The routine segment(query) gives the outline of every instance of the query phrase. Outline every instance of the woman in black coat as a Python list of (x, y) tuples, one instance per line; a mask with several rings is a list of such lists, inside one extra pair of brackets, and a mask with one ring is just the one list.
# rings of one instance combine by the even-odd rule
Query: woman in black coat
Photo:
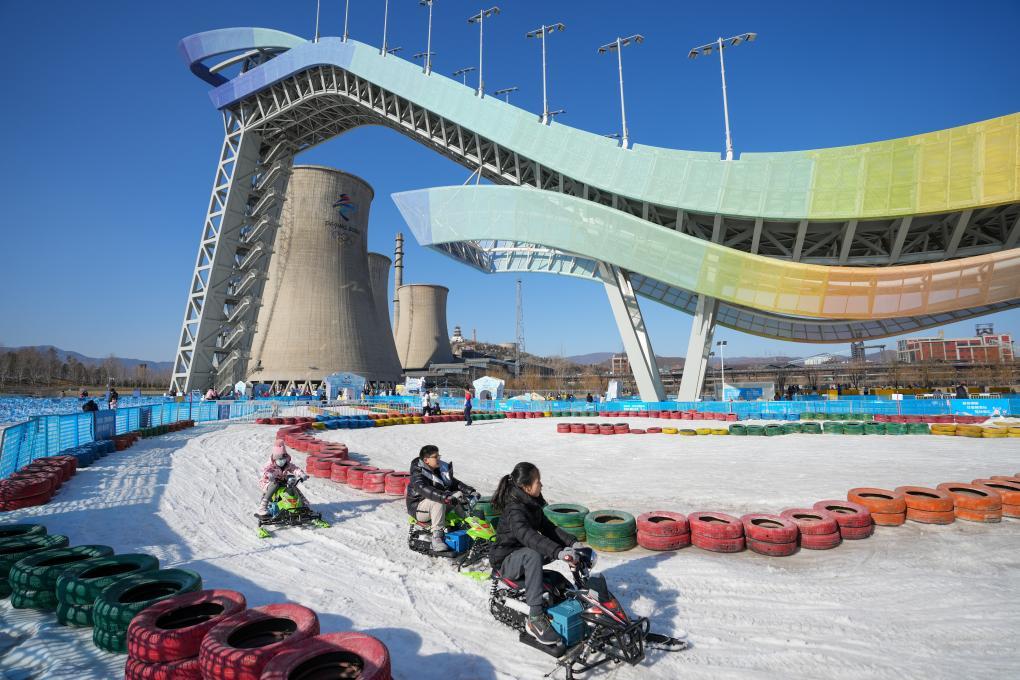
[(547, 504), (542, 495), (542, 484), (539, 469), (531, 463), (521, 462), (516, 465), (512, 472), (501, 479), (493, 498), (494, 509), (501, 514), (497, 532), (497, 542), (490, 552), (490, 565), (505, 578), (516, 581), (523, 578), (527, 602), (530, 610), (525, 630), (543, 644), (554, 645), (560, 642), (560, 637), (551, 627), (543, 608), (543, 585), (542, 568), (545, 563), (560, 559), (569, 563), (577, 559), (575, 549), (582, 546), (573, 535), (554, 525), (544, 514), (543, 507)]

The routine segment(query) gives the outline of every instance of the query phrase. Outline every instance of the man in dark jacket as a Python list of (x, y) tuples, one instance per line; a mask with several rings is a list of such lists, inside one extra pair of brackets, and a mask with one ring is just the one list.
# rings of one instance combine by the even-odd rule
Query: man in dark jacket
[(421, 450), (418, 457), (412, 460), (410, 467), (410, 480), (406, 494), (406, 506), (408, 514), (420, 522), (428, 522), (432, 531), (432, 551), (442, 552), (450, 550), (445, 541), (445, 520), (447, 511), (452, 505), (468, 496), (477, 494), (475, 489), (454, 477), (452, 462), (441, 461), (438, 447), (434, 445), (424, 445)]

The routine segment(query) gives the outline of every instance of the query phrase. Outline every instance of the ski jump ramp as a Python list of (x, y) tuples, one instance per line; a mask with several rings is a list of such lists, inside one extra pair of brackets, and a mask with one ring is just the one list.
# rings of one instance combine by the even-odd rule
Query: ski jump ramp
[(1017, 307), (1020, 296), (1020, 114), (895, 140), (812, 151), (742, 154), (739, 160), (723, 161), (718, 155), (637, 145), (624, 150), (613, 140), (554, 122), (543, 125), (537, 115), (492, 97), (479, 97), (472, 88), (357, 41), (323, 37), (318, 43), (269, 29), (238, 28), (201, 33), (181, 40), (180, 51), (191, 71), (214, 87), (209, 96), (223, 115), (226, 133), (185, 315), (173, 382), (182, 389), (229, 384), (248, 377), (247, 358), (282, 195), (294, 154), (361, 125), (386, 125), (476, 172), (493, 184), (430, 188), (396, 194), (394, 200), (419, 242), (483, 272), (543, 272), (590, 279), (604, 285), (643, 399), (657, 402), (664, 397), (638, 302), (642, 296), (695, 316), (680, 395), (683, 401), (699, 397), (715, 325), (782, 340), (828, 343), (880, 338)]

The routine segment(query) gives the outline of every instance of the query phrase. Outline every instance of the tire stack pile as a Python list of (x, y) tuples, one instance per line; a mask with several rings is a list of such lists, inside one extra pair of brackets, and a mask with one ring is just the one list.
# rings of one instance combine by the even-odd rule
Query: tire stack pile
[(585, 517), (584, 522), (586, 541), (592, 548), (602, 551), (615, 552), (630, 550), (637, 545), (636, 535), (637, 531), (635, 518), (627, 512), (606, 509), (589, 512)]
[(956, 436), (958, 426), (953, 423), (939, 423), (931, 425), (931, 434), (943, 436)]
[(0, 511), (8, 511), (42, 505), (50, 501), (62, 484), (75, 474), (79, 462), (74, 456), (61, 455), (37, 459), (14, 473), (7, 479), (0, 481)]
[(835, 548), (842, 543), (842, 539), (837, 521), (834, 515), (824, 510), (819, 510), (815, 508), (796, 508), (784, 510), (779, 516), (796, 524), (799, 532), (799, 544), (801, 548), (815, 550), (822, 550)]
[(867, 508), (851, 501), (833, 500), (824, 500), (815, 503), (813, 507), (817, 510), (823, 510), (831, 514), (836, 520), (841, 538), (845, 540), (855, 540), (869, 538), (874, 533), (874, 523)]
[(85, 545), (40, 551), (22, 558), (11, 567), (8, 576), (8, 580), (11, 591), (11, 604), (16, 609), (32, 609), (51, 612), (57, 609), (58, 601), (56, 593), (57, 581), (66, 568), (96, 558), (108, 557), (114, 553), (111, 547), (102, 545)]
[(198, 657), (201, 643), (213, 627), (246, 609), (246, 598), (239, 592), (228, 590), (203, 590), (173, 597), (155, 604), (134, 617), (128, 627), (127, 642), (128, 657), (125, 667), (125, 680), (153, 680), (158, 679), (203, 680)]
[(89, 560), (69, 567), (58, 578), (56, 584), (56, 615), (58, 622), (64, 625), (83, 627), (90, 627), (94, 626), (93, 609), (95, 601), (104, 590), (118, 581), (132, 575), (138, 575), (158, 570), (159, 564), (157, 557), (146, 554), (124, 554)]
[(778, 557), (792, 555), (798, 550), (798, 543), (799, 529), (796, 523), (778, 515), (764, 514), (747, 514), (739, 518), (743, 527), (747, 547), (754, 552), (764, 555)]
[(644, 513), (637, 517), (636, 524), (637, 528), (636, 539), (639, 546), (647, 549), (659, 551), (671, 551), (686, 547), (691, 544), (691, 534), (688, 520), (683, 514), (666, 511), (653, 511)]
[(349, 486), (359, 489), (363, 489), (365, 480), (365, 474), (379, 469), (377, 467), (368, 465), (360, 465), (349, 468), (347, 482)]
[(320, 630), (318, 617), (315, 612), (304, 606), (287, 603), (279, 603), (241, 611), (219, 621), (204, 636), (199, 645), (198, 661), (203, 680), (259, 680), (263, 671), (277, 654), (319, 634)]
[(577, 541), (585, 541), (587, 537), (585, 526), (585, 519), (589, 512), (588, 508), (582, 505), (567, 503), (557, 503), (548, 505), (543, 508), (544, 514), (551, 522), (574, 536)]
[(381, 494), (385, 492), (385, 481), (387, 476), (395, 471), (391, 469), (376, 469), (378, 470), (369, 471), (364, 474), (362, 490), (367, 493), (377, 493)]
[(400, 471), (396, 471), (386, 475), (384, 483), (384, 491), (387, 495), (396, 496), (405, 496), (407, 487), (410, 480), (410, 473)]
[(979, 485), (959, 482), (948, 482), (937, 485), (937, 489), (946, 492), (952, 497), (954, 505), (954, 513), (956, 518), (975, 522), (1002, 522), (1002, 498), (995, 490), (983, 488)]
[(902, 486), (895, 488), (896, 492), (903, 494), (906, 505), (906, 519), (920, 523), (946, 525), (955, 522), (954, 503), (952, 497), (942, 490), (916, 486)]
[(874, 523), (879, 526), (899, 526), (905, 523), (907, 507), (904, 494), (896, 491), (877, 488), (861, 487), (848, 490), (847, 500), (864, 507), (870, 512)]
[(259, 680), (289, 680), (300, 677), (358, 678), (362, 680), (391, 680), (391, 663), (387, 647), (376, 638), (360, 633), (329, 633), (313, 637), (281, 652), (272, 659), (262, 672)]
[(309, 453), (306, 463), (309, 475), (321, 478), (331, 478), (333, 462), (346, 461), (349, 454), (348, 447), (342, 443), (317, 441), (314, 446), (309, 447)]
[(0, 540), (0, 597), (9, 597), (13, 591), (9, 582), (9, 574), (14, 565), (22, 559), (38, 552), (65, 547), (69, 545), (69, 540), (67, 536), (59, 535), (46, 535), (46, 529), (42, 525), (34, 524), (16, 524), (3, 526), (3, 532), (8, 535)]
[(135, 616), (152, 605), (180, 594), (198, 591), (202, 589), (202, 577), (194, 571), (183, 569), (163, 569), (146, 573), (127, 576), (104, 589), (96, 599), (92, 609), (93, 621), (93, 643), (102, 650), (119, 653), (127, 653), (127, 633), (129, 625)]
[(331, 464), (331, 470), (330, 477), (331, 481), (338, 483), (347, 484), (349, 470), (353, 467), (359, 467), (361, 464), (355, 461), (349, 460), (334, 460)]
[(713, 552), (729, 553), (742, 551), (746, 547), (743, 524), (739, 519), (728, 514), (712, 512), (697, 512), (688, 515), (691, 534), (691, 541), (694, 546)]
[(976, 479), (971, 482), (981, 487), (995, 492), (1000, 496), (1002, 504), (1002, 513), (1004, 517), (1020, 518), (1020, 478), (999, 476), (991, 479)]

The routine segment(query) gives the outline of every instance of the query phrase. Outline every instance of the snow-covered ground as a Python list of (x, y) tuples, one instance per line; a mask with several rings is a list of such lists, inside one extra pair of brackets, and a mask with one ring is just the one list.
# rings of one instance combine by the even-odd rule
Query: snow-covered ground
[[(314, 477), (306, 486), (307, 497), (334, 523), (331, 529), (281, 531), (270, 541), (257, 540), (253, 526), (259, 468), (267, 458), (276, 427), (252, 425), (207, 426), (144, 441), (79, 472), (48, 506), (2, 514), (2, 522), (37, 520), (76, 543), (107, 543), (120, 552), (151, 552), (165, 565), (196, 569), (209, 587), (240, 589), (252, 606), (289, 599), (319, 611), (323, 631), (356, 629), (377, 636), (390, 647), (397, 679), (539, 678), (552, 668), (552, 658), (519, 644), (514, 633), (493, 621), (487, 610), (487, 586), (458, 574), (443, 563), (407, 551), (403, 499), (370, 495)], [(693, 547), (665, 555), (643, 550), (599, 555), (599, 566), (626, 607), (652, 619), (654, 631), (689, 634), (693, 648), (677, 655), (651, 651), (640, 666), (591, 673), (596, 678), (897, 678), (1013, 677), (1020, 663), (1020, 519), (1001, 523), (879, 528), (874, 537), (827, 551), (803, 551), (789, 558), (707, 553)], [(424, 443), (436, 443), (461, 478), (487, 493), (521, 459), (539, 465), (549, 501), (582, 503), (593, 509), (753, 512), (774, 512), (844, 495), (854, 486), (929, 485), (1020, 472), (1020, 446), (1015, 439), (793, 435), (770, 437), (593, 436), (557, 434), (552, 419), (405, 426), (320, 433), (324, 438), (347, 443), (353, 455), (380, 467), (404, 469)], [(124, 658), (95, 651), (87, 632), (60, 628), (51, 615), (14, 610), (0, 601), (0, 678), (114, 678)]]

